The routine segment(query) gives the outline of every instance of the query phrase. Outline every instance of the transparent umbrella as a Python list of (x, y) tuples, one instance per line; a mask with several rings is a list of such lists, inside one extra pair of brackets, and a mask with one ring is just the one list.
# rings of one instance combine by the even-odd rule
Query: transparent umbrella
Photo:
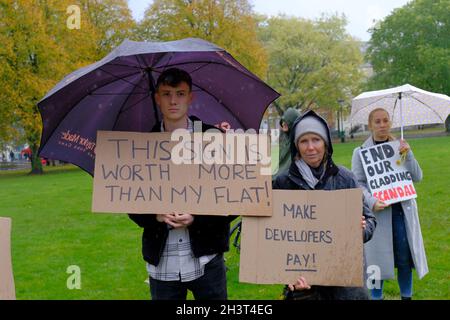
[(385, 108), (390, 114), (393, 128), (401, 127), (401, 138), (403, 139), (403, 126), (444, 123), (450, 112), (450, 97), (446, 95), (427, 91), (421, 89), (408, 84), (401, 86), (384, 90), (364, 92), (356, 97), (352, 100), (351, 118), (352, 124), (367, 124), (369, 112), (377, 108)]

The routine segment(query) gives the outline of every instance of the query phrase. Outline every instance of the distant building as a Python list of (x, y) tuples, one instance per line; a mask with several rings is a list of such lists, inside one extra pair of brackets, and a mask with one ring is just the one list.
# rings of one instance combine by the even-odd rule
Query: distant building
[[(361, 67), (360, 67), (367, 79), (373, 76), (374, 73), (373, 68), (370, 62), (366, 61), (365, 61)], [(361, 52), (365, 59), (365, 57), (369, 46), (369, 42), (360, 41), (360, 50)]]
[[(313, 107), (313, 109), (327, 121), (331, 131), (333, 135), (337, 135), (338, 125), (338, 114), (337, 110), (338, 102), (336, 102), (336, 108), (333, 109), (324, 107), (324, 108)], [(279, 123), (280, 117), (275, 107), (271, 104), (265, 112), (261, 128), (266, 128), (268, 127), (272, 129), (276, 128), (277, 130), (279, 127)], [(374, 73), (373, 68), (370, 62), (364, 61), (360, 68), (363, 73), (366, 80), (373, 76)], [(350, 120), (350, 114), (342, 117), (343, 126), (346, 136), (350, 135), (350, 132), (352, 128), (352, 124)], [(360, 51), (364, 58), (365, 58), (369, 46), (369, 42), (365, 41), (360, 41), (359, 44)], [(350, 107), (347, 112), (350, 113)]]

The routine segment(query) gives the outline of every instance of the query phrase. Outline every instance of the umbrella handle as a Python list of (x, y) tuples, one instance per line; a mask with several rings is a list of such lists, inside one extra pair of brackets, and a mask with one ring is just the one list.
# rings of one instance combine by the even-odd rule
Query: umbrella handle
[(154, 81), (151, 73), (151, 69), (149, 68), (147, 71), (148, 78), (149, 82), (149, 87), (150, 95), (152, 100), (154, 116), (157, 122), (159, 122), (159, 120), (157, 108), (155, 98), (156, 90)]
[(403, 132), (403, 123), (402, 118), (403, 120), (402, 109), (402, 94), (403, 93), (399, 92), (399, 97), (400, 113), (400, 119), (401, 135), (401, 139), (402, 141), (404, 137)]

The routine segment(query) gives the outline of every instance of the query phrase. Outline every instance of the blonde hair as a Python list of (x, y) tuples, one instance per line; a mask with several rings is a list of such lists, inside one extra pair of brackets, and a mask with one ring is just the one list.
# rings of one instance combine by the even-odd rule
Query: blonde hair
[[(371, 128), (371, 123), (373, 120), (374, 114), (379, 111), (384, 111), (387, 115), (389, 119), (390, 125), (391, 123), (390, 116), (388, 111), (386, 109), (379, 107), (374, 109), (369, 113), (368, 120), (368, 125), (370, 130), (372, 131)], [(388, 135), (388, 141), (391, 141), (396, 140), (395, 136), (393, 136), (390, 132)]]

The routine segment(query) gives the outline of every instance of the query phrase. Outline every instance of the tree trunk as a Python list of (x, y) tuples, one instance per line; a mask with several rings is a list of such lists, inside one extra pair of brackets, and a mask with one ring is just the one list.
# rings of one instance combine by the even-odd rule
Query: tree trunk
[(31, 144), (32, 155), (31, 160), (31, 170), (29, 174), (43, 174), (43, 171), (42, 164), (38, 155), (38, 145), (36, 144)]
[(279, 115), (281, 118), (283, 115), (284, 111), (276, 101), (274, 102), (273, 103), (273, 104)]

